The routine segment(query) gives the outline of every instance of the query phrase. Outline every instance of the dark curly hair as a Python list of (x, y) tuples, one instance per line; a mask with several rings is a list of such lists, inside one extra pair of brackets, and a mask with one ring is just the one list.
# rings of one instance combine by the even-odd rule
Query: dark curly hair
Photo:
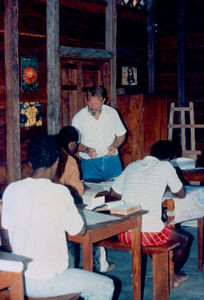
[(72, 126), (66, 126), (62, 128), (59, 133), (56, 137), (57, 140), (60, 146), (64, 148), (67, 152), (69, 155), (70, 153), (70, 151), (68, 145), (71, 142), (76, 141), (74, 142), (78, 143), (79, 137), (78, 131)]
[(159, 159), (159, 160), (172, 159), (174, 156), (174, 148), (172, 142), (167, 140), (161, 140), (153, 144), (153, 145), (150, 152), (150, 155), (155, 157)]
[(60, 156), (61, 154), (60, 148), (56, 140), (53, 136), (45, 135), (37, 137), (32, 140), (31, 139), (28, 149), (28, 157), (34, 171), (38, 169), (43, 167), (48, 168), (52, 166)]

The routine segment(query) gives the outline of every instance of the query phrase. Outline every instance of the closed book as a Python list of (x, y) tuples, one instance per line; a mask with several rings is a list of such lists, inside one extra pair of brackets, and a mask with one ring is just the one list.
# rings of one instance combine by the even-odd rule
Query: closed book
[(127, 215), (133, 213), (137, 211), (140, 211), (142, 209), (140, 204), (139, 206), (139, 204), (134, 206), (131, 204), (123, 203), (125, 204), (121, 204), (110, 208), (111, 215), (112, 214), (116, 214)]

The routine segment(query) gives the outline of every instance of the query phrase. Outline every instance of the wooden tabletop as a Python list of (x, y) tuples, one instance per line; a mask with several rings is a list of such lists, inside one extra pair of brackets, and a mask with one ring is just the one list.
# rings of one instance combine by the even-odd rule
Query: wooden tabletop
[(204, 167), (202, 168), (197, 168), (186, 170), (182, 170), (183, 175), (185, 179), (185, 180), (190, 181), (197, 181), (204, 182)]
[(88, 225), (86, 234), (83, 236), (72, 236), (68, 235), (69, 241), (77, 242), (82, 244), (83, 266), (85, 270), (93, 271), (93, 244), (100, 241), (104, 240), (125, 231), (132, 230), (132, 257), (133, 279), (133, 291), (134, 299), (137, 300), (141, 299), (141, 219), (142, 215), (147, 213), (148, 211), (141, 210), (125, 216), (120, 215), (118, 219), (100, 223), (97, 223), (93, 225)]

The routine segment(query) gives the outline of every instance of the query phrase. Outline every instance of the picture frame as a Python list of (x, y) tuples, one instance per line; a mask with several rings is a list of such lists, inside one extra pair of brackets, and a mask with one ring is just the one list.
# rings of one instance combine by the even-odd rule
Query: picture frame
[(138, 84), (138, 68), (134, 66), (122, 66), (121, 69), (121, 85), (124, 86), (137, 86)]
[(43, 125), (42, 118), (42, 103), (40, 102), (20, 102), (20, 127), (32, 127), (41, 126)]
[(145, 77), (145, 71), (141, 63), (120, 63), (118, 64), (117, 73), (117, 93), (120, 94), (137, 94), (145, 91), (146, 82)]
[(38, 58), (34, 56), (22, 56), (21, 59), (21, 89), (22, 93), (29, 93), (38, 92)]

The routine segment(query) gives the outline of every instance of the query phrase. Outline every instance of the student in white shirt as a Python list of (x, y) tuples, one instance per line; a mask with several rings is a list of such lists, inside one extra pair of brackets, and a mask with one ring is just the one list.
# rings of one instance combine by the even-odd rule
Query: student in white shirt
[(97, 274), (79, 269), (74, 269), (68, 268), (68, 253), (66, 235), (66, 231), (71, 235), (83, 235), (86, 230), (84, 222), (75, 205), (72, 197), (68, 189), (61, 184), (56, 184), (52, 182), (56, 172), (60, 155), (60, 149), (54, 137), (48, 136), (41, 136), (31, 141), (29, 148), (29, 159), (33, 168), (33, 176), (10, 184), (6, 189), (3, 195), (2, 222), (2, 226), (8, 231), (9, 238), (13, 253), (26, 256), (32, 259), (25, 273), (25, 287), (26, 295), (33, 297), (53, 297), (66, 294), (75, 293), (81, 293), (82, 298), (92, 300), (99, 299), (103, 300), (112, 299), (114, 289), (112, 280), (107, 277)]
[[(163, 223), (161, 219), (161, 213), (162, 199), (167, 187), (168, 187), (177, 198), (185, 198), (185, 190), (173, 167), (169, 161), (173, 152), (173, 147), (170, 141), (161, 140), (154, 144), (151, 149), (150, 156), (146, 156), (143, 160), (139, 160), (129, 164), (120, 176), (116, 180), (111, 188), (110, 195), (115, 196), (122, 195), (122, 200), (133, 205), (140, 204), (144, 210), (148, 210), (150, 212), (142, 217), (142, 232), (141, 237), (143, 245), (162, 245), (169, 241), (173, 241), (180, 242), (180, 247), (177, 247), (174, 252), (175, 274), (174, 287), (178, 286), (182, 281), (186, 280), (188, 276), (181, 273), (181, 269), (187, 260), (192, 240), (192, 237), (186, 233), (182, 233)], [(125, 243), (131, 243), (131, 232), (127, 232), (119, 235), (120, 240)]]

